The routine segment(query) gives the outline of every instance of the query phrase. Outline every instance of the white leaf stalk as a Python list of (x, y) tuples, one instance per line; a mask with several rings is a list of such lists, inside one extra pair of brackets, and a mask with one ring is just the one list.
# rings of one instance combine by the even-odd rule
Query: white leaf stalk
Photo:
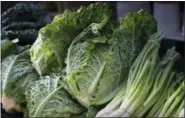
[(180, 113), (178, 117), (184, 117), (185, 116), (184, 111), (185, 109), (183, 108)]

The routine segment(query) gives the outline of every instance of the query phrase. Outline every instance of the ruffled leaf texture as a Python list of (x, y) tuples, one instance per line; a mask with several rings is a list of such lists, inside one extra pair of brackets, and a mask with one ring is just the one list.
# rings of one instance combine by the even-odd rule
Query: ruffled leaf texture
[[(30, 59), (29, 51), (28, 49), (23, 52), (17, 55), (11, 55), (9, 56), (4, 59), (3, 60), (1, 64), (1, 70), (2, 70), (1, 74), (2, 86), (2, 90), (3, 96), (5, 96), (12, 99), (16, 104), (21, 105), (19, 110), (23, 111), (26, 106), (26, 102), (24, 92), (25, 94), (25, 89), (28, 83), (29, 83), (38, 79), (39, 79), (39, 76), (34, 68), (32, 67)], [(8, 104), (3, 104), (3, 105), (7, 111), (8, 110), (14, 109), (15, 105), (10, 108), (6, 109), (6, 105)]]
[(65, 58), (67, 54), (67, 50), (69, 47), (73, 39), (85, 28), (92, 23), (101, 23), (102, 25), (106, 24), (109, 19), (111, 16), (111, 10), (109, 9), (109, 5), (105, 3), (97, 3), (95, 4), (91, 4), (90, 6), (86, 7), (81, 7), (77, 12), (73, 12), (69, 10), (66, 10), (63, 14), (55, 16), (55, 17), (52, 23), (47, 25), (39, 31), (39, 33), (37, 39), (30, 50), (31, 58), (33, 65), (37, 71), (40, 75), (45, 75), (51, 72), (57, 72), (61, 71), (62, 68), (63, 70)]
[(101, 105), (106, 103), (112, 99), (119, 91), (124, 80), (127, 77), (129, 69), (135, 59), (146, 43), (150, 35), (157, 31), (157, 25), (156, 21), (152, 16), (147, 13), (143, 11), (138, 12), (129, 14), (120, 20), (120, 27), (114, 29), (110, 34), (104, 33), (105, 27), (100, 24), (94, 23), (89, 26), (74, 39), (68, 50), (67, 63), (67, 82), (72, 94), (81, 104), (87, 108), (93, 105)]
[(70, 117), (81, 113), (85, 110), (78, 102), (73, 99), (72, 98), (65, 88), (65, 83), (61, 81), (61, 76), (59, 76), (55, 74), (52, 74), (48, 76), (41, 77), (40, 80), (31, 82), (28, 86), (26, 90), (26, 98), (28, 102), (28, 103), (27, 107), (29, 112), (28, 116), (31, 117)]

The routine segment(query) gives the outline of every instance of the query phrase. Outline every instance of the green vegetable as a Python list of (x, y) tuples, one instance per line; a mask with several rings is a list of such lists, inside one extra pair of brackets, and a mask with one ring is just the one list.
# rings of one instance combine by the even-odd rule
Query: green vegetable
[(167, 117), (174, 116), (173, 112), (176, 111), (177, 106), (178, 108), (179, 103), (182, 103), (184, 98), (184, 82), (182, 82), (176, 91), (169, 97), (165, 103), (163, 109), (162, 107), (162, 111), (159, 113), (159, 117)]
[[(164, 105), (164, 104), (169, 96), (173, 93), (174, 89), (174, 87), (178, 85), (180, 80), (181, 79), (177, 79), (176, 82), (172, 83), (169, 87), (168, 90), (162, 93), (161, 93), (160, 97), (159, 97), (157, 102), (154, 104), (150, 110), (146, 115), (148, 117), (158, 117), (160, 112), (161, 112)], [(175, 73), (171, 74), (174, 75), (174, 74)]]
[(46, 23), (46, 21), (45, 20), (47, 15), (41, 11), (41, 10), (38, 6), (31, 3), (27, 4), (20, 3), (8, 9), (4, 12), (1, 15), (1, 27), (2, 31), (1, 32), (1, 39), (7, 39), (12, 40), (18, 38), (19, 40), (18, 44), (23, 45), (33, 44), (33, 43), (36, 39), (37, 38), (39, 29), (43, 27)]
[[(19, 106), (18, 111), (24, 111), (25, 107), (26, 109), (26, 105), (25, 94), (24, 96), (26, 86), (32, 81), (36, 80), (38, 79), (38, 75), (34, 69), (31, 65), (30, 59), (29, 50), (27, 50), (17, 55), (11, 55), (5, 58), (1, 64), (1, 68), (2, 72), (1, 71), (2, 87), (2, 91), (4, 99), (2, 104), (6, 111), (11, 111), (15, 106), (10, 104), (13, 104), (18, 104)], [(11, 101), (12, 101), (9, 105), (9, 103), (6, 102), (6, 98), (7, 98)], [(10, 106), (12, 107), (9, 107)]]
[[(182, 101), (184, 94), (176, 98), (173, 96), (176, 101), (172, 105), (170, 109), (169, 107), (169, 101), (164, 107), (162, 111), (162, 113), (157, 113), (161, 111), (161, 106), (166, 100), (167, 95), (171, 92), (171, 88), (177, 84), (173, 82), (174, 77), (175, 74), (172, 69), (174, 64), (180, 56), (175, 50), (175, 48), (169, 49), (164, 57), (165, 58), (161, 60), (161, 62), (158, 56), (158, 52), (161, 38), (160, 34), (153, 34), (147, 44), (144, 47), (144, 48), (135, 61), (130, 69), (128, 78), (127, 85), (123, 87), (119, 94), (103, 109), (95, 116), (100, 117), (144, 117), (150, 110), (148, 117), (158, 117), (173, 116), (174, 114), (173, 113), (177, 107)], [(179, 114), (180, 110), (184, 107), (181, 106), (178, 111)], [(180, 79), (176, 79), (176, 81), (179, 81), (183, 79), (181, 77)], [(180, 91), (183, 92), (182, 89), (182, 85)], [(166, 115), (164, 113), (167, 111)], [(157, 76), (152, 76), (152, 75), (156, 75)], [(158, 63), (159, 60), (160, 62)]]
[(184, 117), (185, 113), (184, 112), (185, 109), (183, 108), (180, 112), (178, 116), (178, 117), (182, 118), (180, 117)]
[(169, 91), (170, 95), (167, 97), (165, 102), (160, 111), (156, 112), (155, 116), (162, 117), (168, 117), (172, 116), (174, 117), (178, 117), (181, 111), (184, 107), (185, 103), (184, 102), (185, 93), (184, 95), (184, 82), (182, 81), (184, 78), (184, 77), (183, 73), (178, 73), (180, 74), (177, 74), (176, 82), (174, 82), (172, 87), (174, 88), (170, 89), (173, 91)]
[(36, 8), (36, 10), (34, 7), (34, 9), (30, 6), (26, 4), (20, 3), (21, 4), (16, 4), (15, 6), (8, 9), (4, 12), (1, 15), (1, 23), (2, 27), (3, 27), (13, 22), (18, 22), (16, 21), (20, 22), (22, 21), (33, 22), (38, 21), (38, 19), (41, 14), (41, 13), (40, 9)]
[(156, 64), (158, 51), (159, 47), (159, 43), (161, 38), (158, 34), (155, 34), (151, 36), (150, 39), (146, 45), (145, 45), (143, 50), (142, 51), (136, 59), (131, 68), (129, 72), (127, 86), (126, 84), (126, 89), (120, 92), (115, 98), (116, 100), (113, 99), (113, 100), (115, 104), (112, 103), (112, 102), (106, 106), (106, 108), (99, 112), (96, 116), (99, 117), (105, 117), (103, 116), (110, 117), (128, 117), (140, 106), (143, 101), (148, 96), (146, 96), (148, 93), (151, 87), (152, 83), (151, 75), (154, 71), (154, 68)]
[[(67, 75), (69, 75), (67, 78), (68, 85), (72, 93), (81, 104), (87, 108), (93, 105), (101, 105), (106, 103), (112, 99), (118, 92), (123, 81), (127, 77), (129, 69), (132, 63), (146, 42), (148, 38), (147, 37), (156, 31), (156, 22), (152, 16), (143, 11), (137, 13), (129, 14), (121, 20), (122, 25), (111, 33), (113, 36), (107, 35), (106, 30), (104, 32), (104, 27), (100, 24), (92, 24), (76, 37), (72, 43), (68, 50), (67, 65)], [(146, 26), (147, 22), (150, 27)]]
[[(139, 117), (143, 116), (159, 99), (161, 95), (168, 93), (170, 91), (170, 87), (173, 86), (174, 82), (172, 81), (177, 78), (174, 78), (175, 73), (173, 72), (172, 71), (174, 63), (178, 60), (180, 56), (175, 50), (175, 48), (171, 48), (173, 49), (169, 49), (163, 59), (163, 60), (160, 61), (157, 68), (156, 77), (154, 78), (153, 85), (152, 89), (148, 95), (147, 99), (143, 102), (142, 106), (136, 111), (135, 115)], [(162, 98), (161, 101), (163, 101)], [(165, 98), (164, 95), (163, 97)], [(177, 80), (179, 80), (178, 78)]]
[(60, 76), (58, 76), (54, 74), (51, 75), (42, 77), (40, 80), (31, 82), (28, 86), (25, 93), (27, 101), (28, 101), (28, 106), (27, 106), (29, 113), (28, 117), (69, 117), (82, 113), (85, 109), (78, 103), (74, 100), (72, 98), (68, 92), (64, 89), (63, 85), (58, 86), (58, 81), (61, 81)]
[(109, 8), (107, 4), (101, 3), (96, 3), (98, 4), (93, 4), (88, 7), (82, 7), (76, 12), (72, 12), (68, 10), (67, 10), (61, 15), (56, 16), (51, 24), (49, 24), (40, 30), (39, 35), (37, 39), (30, 50), (31, 55), (31, 59), (35, 68), (40, 75), (44, 75), (49, 73), (52, 72), (56, 72), (60, 71), (63, 67), (64, 66), (64, 62), (67, 51), (67, 50), (73, 39), (74, 38), (86, 27), (90, 24), (93, 23), (101, 23), (102, 25), (106, 24), (110, 16), (111, 12), (108, 8)]
[(13, 31), (15, 30), (2, 31), (1, 37), (3, 38), (1, 39), (13, 39), (18, 38), (21, 43), (24, 44), (31, 44), (34, 40), (35, 42), (36, 37), (37, 39), (38, 31), (35, 29), (27, 29), (25, 30), (17, 30)]
[(39, 30), (41, 26), (42, 28), (43, 24), (39, 22), (32, 22), (34, 23), (30, 22), (14, 22), (10, 24), (5, 27), (2, 28), (2, 31), (14, 30), (18, 30), (31, 29), (38, 29)]
[(16, 45), (19, 40), (17, 39), (15, 39), (11, 41), (7, 40), (1, 40), (1, 57), (2, 59), (10, 54), (15, 53), (17, 52)]

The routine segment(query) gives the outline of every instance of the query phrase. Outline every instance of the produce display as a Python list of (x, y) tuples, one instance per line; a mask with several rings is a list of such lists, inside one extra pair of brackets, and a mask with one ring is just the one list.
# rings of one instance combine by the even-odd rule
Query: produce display
[[(161, 35), (159, 34), (155, 34), (150, 37), (150, 39), (142, 51), (136, 59), (129, 71), (128, 80), (123, 88), (111, 102), (103, 109), (97, 114), (97, 117), (142, 117), (149, 111), (148, 117), (168, 117), (173, 116), (177, 117), (180, 113), (183, 108), (184, 102), (183, 97), (184, 99), (184, 80), (183, 82), (184, 76), (180, 73), (176, 73), (172, 70), (174, 63), (180, 56), (175, 50), (175, 48), (169, 49), (163, 59), (159, 59), (158, 53), (160, 45)], [(180, 109), (179, 111), (176, 109)]]
[[(5, 18), (1, 23), (3, 27), (1, 43), (2, 54), (1, 57), (1, 75), (2, 85), (1, 89), (2, 97), (2, 106), (8, 113), (17, 112), (23, 112), (25, 117), (184, 117), (184, 73), (178, 72), (174, 69), (174, 64), (177, 62), (181, 55), (176, 51), (174, 47), (168, 50), (164, 56), (160, 59), (159, 52), (160, 44), (163, 37), (161, 33), (157, 32), (157, 22), (153, 16), (142, 10), (136, 12), (132, 12), (127, 14), (119, 20), (112, 20), (111, 4), (97, 2), (86, 7), (82, 7), (76, 11), (67, 10), (63, 13), (55, 16), (52, 22), (43, 26), (39, 23), (24, 22), (18, 23), (10, 23), (9, 18)], [(39, 32), (31, 38), (36, 41), (32, 45), (20, 46), (19, 42), (30, 38), (22, 38), (18, 32), (23, 29), (30, 30), (33, 28)], [(12, 38), (9, 32), (15, 29), (19, 35)], [(1, 16), (9, 16), (7, 15), (14, 12), (10, 9)], [(19, 13), (20, 7), (16, 6), (13, 10), (17, 9), (15, 14)], [(30, 37), (29, 33), (23, 36)], [(14, 18), (11, 14), (9, 17)], [(34, 15), (38, 12), (33, 12)]]
[(18, 38), (19, 40), (19, 44), (24, 45), (32, 44), (35, 40), (37, 37), (39, 29), (46, 25), (46, 24), (51, 22), (50, 21), (47, 17), (48, 17), (47, 13), (44, 13), (39, 7), (39, 6), (32, 4), (28, 4), (18, 3), (20, 4), (16, 4), (15, 6), (8, 9), (4, 12), (1, 15), (1, 40), (7, 40), (5, 39), (12, 40)]

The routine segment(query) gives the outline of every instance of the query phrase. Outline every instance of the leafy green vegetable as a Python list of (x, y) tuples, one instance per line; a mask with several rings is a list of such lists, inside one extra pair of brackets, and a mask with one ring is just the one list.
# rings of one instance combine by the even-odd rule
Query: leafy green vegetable
[[(169, 92), (171, 92), (171, 88), (177, 83), (173, 81), (175, 73), (173, 71), (173, 66), (174, 64), (180, 56), (175, 50), (175, 48), (169, 49), (164, 57), (160, 62), (160, 60), (158, 56), (158, 52), (160, 45), (160, 41), (162, 38), (160, 34), (156, 33), (157, 34), (153, 34), (148, 42), (144, 47), (144, 48), (135, 61), (130, 69), (128, 78), (127, 85), (123, 87), (119, 94), (103, 109), (95, 116), (100, 117), (144, 117), (147, 112), (152, 108), (150, 115), (148, 117), (174, 116), (173, 115), (173, 111), (174, 113), (176, 105), (178, 105), (182, 99), (184, 95), (185, 94), (181, 94), (181, 96), (177, 97), (178, 101), (176, 101), (172, 104), (171, 108), (167, 110), (170, 104), (166, 103), (167, 104), (163, 109), (162, 113), (160, 114), (161, 108), (160, 106), (164, 103)], [(176, 79), (177, 82), (182, 81), (182, 78), (178, 79)], [(180, 106), (178, 114), (183, 107), (181, 107)], [(167, 111), (166, 115), (162, 114), (165, 112)], [(182, 87), (180, 88), (181, 92), (182, 92)], [(126, 88), (124, 91), (124, 87)], [(157, 76), (152, 76), (155, 75)], [(155, 114), (157, 113), (158, 115)]]
[(2, 39), (13, 39), (18, 38), (22, 44), (31, 44), (34, 40), (35, 42), (36, 37), (37, 39), (38, 31), (35, 29), (24, 29), (26, 30), (22, 29), (24, 30), (14, 30), (2, 31), (1, 35)]
[[(143, 11), (137, 13), (129, 14), (121, 20), (122, 25), (117, 29), (114, 29), (114, 32), (111, 33), (112, 36), (108, 35), (104, 30), (105, 28), (100, 24), (92, 24), (76, 37), (72, 43), (68, 50), (67, 65), (67, 75), (68, 75), (67, 79), (68, 85), (72, 93), (81, 104), (87, 108), (92, 105), (99, 105), (104, 104), (111, 100), (118, 92), (122, 83), (124, 77), (126, 78), (127, 74), (132, 63), (146, 42), (149, 36), (156, 31), (156, 22), (152, 16)], [(145, 24), (148, 23), (148, 25)]]
[(12, 41), (6, 40), (1, 40), (1, 58), (3, 58), (12, 53), (12, 51), (16, 51), (15, 52), (17, 51), (11, 49), (14, 48), (15, 50), (15, 46), (18, 41), (18, 39), (16, 39)]
[[(2, 88), (3, 96), (6, 97), (4, 100), (5, 102), (7, 98), (13, 99), (10, 101), (12, 101), (16, 104), (20, 105), (20, 111), (23, 111), (26, 106), (26, 102), (24, 92), (25, 94), (25, 89), (28, 83), (30, 83), (30, 82), (38, 79), (38, 75), (34, 69), (31, 65), (29, 50), (27, 50), (17, 55), (12, 55), (5, 58), (1, 64), (1, 70), (2, 70), (1, 74), (2, 84)], [(6, 104), (4, 101), (3, 103), (3, 107), (8, 111), (9, 111), (15, 106), (13, 106), (10, 108), (6, 109), (6, 106), (9, 106), (9, 104)]]
[(138, 106), (142, 103), (149, 91), (152, 84), (151, 74), (154, 72), (154, 68), (157, 60), (157, 56), (159, 47), (159, 42), (161, 38), (157, 35), (159, 34), (155, 34), (151, 36), (149, 41), (144, 47), (142, 51), (136, 59), (131, 68), (129, 72), (127, 84), (125, 90), (123, 88), (121, 92), (111, 101), (115, 101), (107, 105), (105, 109), (102, 110), (95, 116), (100, 117), (105, 117), (103, 116), (110, 117), (129, 117)]
[(159, 99), (159, 100), (152, 108), (147, 115), (148, 117), (152, 116), (159, 117), (177, 117), (179, 116), (181, 112), (184, 107), (185, 103), (184, 102), (184, 84), (183, 80), (184, 78), (184, 74), (182, 73), (177, 73), (175, 77), (168, 90), (162, 93), (163, 94), (162, 96), (164, 97), (160, 98)]
[[(176, 77), (178, 78), (173, 78), (174, 80), (172, 81), (175, 81), (170, 83), (170, 85), (168, 81), (167, 87), (165, 87), (164, 93), (163, 91), (157, 101), (148, 112), (146, 115), (146, 117), (159, 117), (160, 112), (161, 112), (164, 105), (164, 104), (169, 97), (174, 91), (175, 90), (177, 89), (180, 84), (178, 83), (181, 82), (183, 79), (183, 75), (182, 73), (180, 74), (176, 74)], [(178, 111), (180, 111), (182, 107), (182, 106), (184, 103), (181, 105), (179, 105), (178, 110), (177, 109), (175, 110), (173, 111), (176, 112), (176, 116), (177, 116), (179, 112)], [(171, 75), (174, 75), (170, 77), (174, 77), (173, 76), (175, 77), (174, 71)], [(170, 78), (169, 78), (170, 80), (172, 79)], [(168, 86), (168, 90), (167, 88)], [(171, 116), (173, 116), (172, 114)], [(177, 110), (177, 113), (176, 111)]]
[(18, 44), (23, 45), (33, 44), (33, 43), (36, 39), (37, 38), (39, 29), (43, 27), (46, 23), (45, 19), (47, 19), (46, 15), (38, 6), (38, 5), (30, 3), (28, 4), (23, 3), (19, 3), (3, 12), (1, 15), (1, 24), (2, 28), (1, 33), (1, 39), (7, 39), (12, 40), (16, 38), (20, 39), (19, 40)]
[[(98, 99), (96, 95), (99, 91), (95, 90), (98, 88), (96, 88), (101, 78), (107, 78), (107, 76), (115, 76), (113, 75), (103, 75), (104, 72), (108, 73), (110, 69), (114, 67), (113, 61), (119, 68), (119, 64), (119, 63), (108, 57), (114, 54), (106, 52), (109, 50), (108, 39), (106, 36), (100, 36), (98, 31), (99, 27), (101, 30), (101, 26), (98, 24), (92, 24), (86, 29), (78, 36), (76, 38), (72, 44), (69, 49), (67, 61), (67, 74), (70, 74), (68, 79), (67, 77), (67, 79), (69, 88), (75, 96), (79, 102), (88, 108), (91, 103), (94, 99)], [(115, 68), (114, 72), (117, 72), (116, 71), (120, 73), (121, 70), (118, 68)], [(110, 99), (105, 97), (102, 100)], [(98, 96), (101, 101), (102, 96)], [(112, 89), (111, 84), (108, 88)], [(102, 84), (103, 82), (107, 81), (102, 79)], [(117, 83), (116, 80), (115, 83)], [(97, 34), (92, 34), (95, 33)], [(82, 41), (85, 40), (84, 42)], [(119, 74), (118, 77), (119, 79)], [(100, 77), (103, 76), (105, 77)]]
[(174, 112), (176, 111), (179, 104), (179, 103), (183, 103), (184, 105), (183, 101), (184, 103), (183, 98), (184, 100), (184, 82), (181, 82), (181, 83), (174, 93), (168, 98), (163, 107), (160, 113), (159, 112), (159, 117), (167, 117), (174, 116)]
[(60, 81), (60, 76), (53, 74), (51, 75), (42, 77), (40, 80), (31, 82), (28, 86), (26, 90), (26, 98), (28, 102), (28, 106), (27, 106), (29, 113), (29, 117), (70, 117), (81, 113), (85, 110), (79, 103), (72, 99), (72, 98), (69, 93), (65, 90), (63, 86), (58, 86), (58, 81)]
[(10, 24), (5, 27), (2, 28), (2, 31), (15, 30), (31, 29), (40, 29), (41, 26), (42, 28), (43, 24), (39, 22), (32, 22), (34, 23), (30, 22), (14, 22)]
[[(160, 61), (156, 70), (156, 77), (154, 78), (153, 85), (152, 89), (148, 95), (146, 100), (145, 100), (140, 108), (135, 111), (136, 112), (135, 115), (139, 117), (140, 115), (140, 117), (147, 113), (147, 112), (159, 99), (161, 95), (161, 94), (165, 94), (169, 92), (170, 92), (170, 87), (176, 82), (173, 82), (175, 78), (176, 80), (176, 81), (183, 80), (181, 79), (177, 79), (175, 77), (175, 73), (173, 72), (172, 71), (174, 63), (178, 60), (180, 56), (175, 50), (175, 48), (171, 48), (173, 49), (169, 49), (163, 59)], [(162, 99), (159, 100), (163, 101)], [(163, 97), (165, 98), (164, 95)]]
[(61, 15), (55, 16), (55, 17), (52, 23), (47, 25), (43, 28), (40, 30), (39, 35), (37, 39), (30, 50), (31, 55), (31, 59), (35, 68), (40, 75), (44, 75), (49, 73), (52, 72), (56, 72), (60, 71), (63, 67), (64, 66), (64, 62), (67, 51), (67, 50), (73, 39), (74, 38), (86, 27), (90, 24), (93, 23), (101, 23), (102, 25), (106, 24), (109, 18), (110, 18), (111, 12), (108, 5), (103, 3), (96, 3), (98, 4), (93, 4), (88, 7), (82, 7), (76, 12), (72, 12), (68, 10), (67, 10)]
[(32, 22), (38, 21), (40, 15), (42, 14), (41, 9), (37, 8), (39, 7), (34, 7), (30, 5), (22, 3), (18, 3), (20, 4), (16, 4), (15, 6), (8, 9), (4, 12), (1, 15), (1, 26), (4, 27), (9, 24), (13, 22), (19, 22), (23, 21)]
[(11, 41), (7, 39), (5, 40), (1, 40), (1, 60), (2, 58), (1, 62), (5, 57), (12, 55), (20, 54), (21, 53), (26, 50), (30, 48), (30, 45), (25, 46), (21, 46), (17, 44), (19, 41), (19, 39), (15, 39)]

